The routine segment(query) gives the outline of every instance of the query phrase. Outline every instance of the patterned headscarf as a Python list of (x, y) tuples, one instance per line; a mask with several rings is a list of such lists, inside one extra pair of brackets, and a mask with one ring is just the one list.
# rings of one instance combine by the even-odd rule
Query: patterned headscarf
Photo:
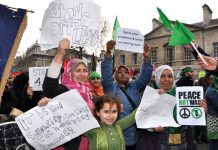
[(162, 65), (156, 69), (155, 74), (155, 81), (159, 88), (160, 86), (160, 79), (161, 75), (164, 70), (170, 70), (173, 76), (173, 80), (174, 78), (174, 73), (171, 67), (167, 65)]

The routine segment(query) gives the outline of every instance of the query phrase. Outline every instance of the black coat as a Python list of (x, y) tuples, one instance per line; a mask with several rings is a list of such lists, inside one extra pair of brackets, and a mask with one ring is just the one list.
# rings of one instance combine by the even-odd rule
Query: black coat
[[(44, 80), (43, 87), (43, 92), (44, 96), (46, 96), (48, 98), (53, 98), (60, 94), (61, 94), (68, 91), (68, 89), (63, 85), (58, 83), (59, 79), (58, 78), (56, 79), (47, 77), (47, 74)], [(80, 141), (80, 137), (77, 137), (62, 145), (60, 146), (65, 148), (65, 150), (78, 150), (79, 148)]]
[(16, 108), (18, 104), (18, 101), (16, 97), (13, 93), (13, 92), (7, 89), (5, 89), (3, 93), (2, 100), (0, 107), (0, 114), (5, 114), (9, 115), (13, 107), (14, 107)]

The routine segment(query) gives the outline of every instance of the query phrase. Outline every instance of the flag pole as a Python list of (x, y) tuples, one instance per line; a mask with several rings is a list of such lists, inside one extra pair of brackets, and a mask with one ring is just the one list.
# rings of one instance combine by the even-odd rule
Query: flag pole
[(208, 65), (204, 58), (203, 59), (201, 52), (200, 54), (196, 47), (194, 43), (191, 41), (191, 44), (194, 49), (197, 53), (198, 55), (202, 60), (206, 66)]

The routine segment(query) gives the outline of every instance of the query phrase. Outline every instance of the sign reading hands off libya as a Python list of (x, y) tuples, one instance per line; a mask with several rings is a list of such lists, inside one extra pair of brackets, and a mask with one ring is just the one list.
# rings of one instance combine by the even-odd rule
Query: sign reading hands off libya
[(177, 107), (177, 119), (179, 124), (184, 125), (206, 125), (204, 109), (200, 106), (200, 103), (203, 98), (203, 87), (197, 86), (193, 86), (195, 87), (177, 87), (176, 89)]
[(99, 46), (100, 28), (100, 7), (92, 2), (85, 0), (55, 0), (49, 4), (49, 8), (46, 9), (43, 20), (41, 30), (41, 36), (40, 43), (42, 49), (47, 49), (51, 48), (58, 47), (58, 43), (63, 37), (67, 38), (71, 41), (71, 45), (84, 46), (88, 46), (96, 48)]
[(30, 145), (32, 145), (35, 149), (40, 150), (45, 150), (52, 149), (67, 142), (76, 137), (91, 129), (99, 127), (99, 125), (97, 121), (89, 109), (86, 103), (78, 92), (77, 90), (71, 90), (64, 93), (52, 99), (46, 106), (40, 107), (37, 106), (30, 110), (19, 116), (15, 119), (22, 133)]
[(176, 98), (175, 97), (168, 94), (164, 94), (160, 95), (157, 90), (147, 86), (143, 94), (143, 96), (140, 104), (137, 110), (135, 118), (136, 120), (137, 128), (145, 128), (143, 129), (149, 128), (153, 128), (161, 126), (162, 127), (176, 127), (180, 126), (180, 125), (176, 123), (173, 117), (173, 110), (175, 106), (176, 102)]

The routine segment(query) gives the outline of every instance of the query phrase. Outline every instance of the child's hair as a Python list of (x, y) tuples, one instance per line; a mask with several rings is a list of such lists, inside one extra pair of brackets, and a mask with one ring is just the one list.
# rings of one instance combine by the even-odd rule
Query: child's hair
[(95, 112), (94, 114), (98, 121), (99, 120), (100, 120), (99, 116), (96, 115), (96, 112), (99, 112), (103, 107), (105, 103), (109, 103), (111, 107), (114, 103), (115, 104), (117, 105), (118, 113), (118, 115), (121, 111), (121, 103), (118, 97), (114, 97), (110, 95), (105, 95), (103, 96), (99, 96), (95, 97), (95, 107), (94, 112)]

